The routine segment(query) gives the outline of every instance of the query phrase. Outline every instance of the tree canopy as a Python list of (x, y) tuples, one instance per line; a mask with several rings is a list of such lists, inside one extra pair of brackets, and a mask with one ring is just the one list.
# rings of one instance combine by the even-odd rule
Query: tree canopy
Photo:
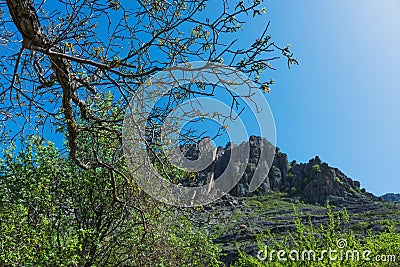
[[(205, 233), (194, 231), (188, 219), (176, 210), (149, 199), (136, 184), (127, 169), (122, 148), (122, 130), (125, 113), (133, 96), (141, 85), (148, 83), (150, 78), (161, 70), (183, 63), (198, 61), (221, 63), (248, 75), (261, 90), (268, 93), (274, 80), (262, 73), (267, 70), (274, 70), (273, 61), (281, 57), (287, 60), (288, 65), (297, 63), (288, 46), (278, 46), (269, 34), (269, 21), (259, 36), (242, 47), (238, 43), (238, 32), (246, 29), (246, 21), (267, 12), (266, 8), (260, 0), (251, 1), (159, 0), (120, 1), (106, 0), (61, 0), (55, 1), (8, 0), (0, 2), (0, 139), (6, 148), (0, 167), (0, 251), (0, 265), (30, 266), (182, 266), (189, 263), (193, 266), (218, 265), (218, 250), (207, 238)], [(170, 89), (166, 96), (167, 102), (162, 110), (155, 110), (149, 123), (147, 145), (155, 151), (158, 147), (151, 142), (158, 136), (153, 130), (163, 123), (163, 118), (179, 101), (203, 95), (213, 96), (213, 89), (204, 93), (204, 85), (197, 83)], [(60, 150), (46, 140), (55, 138), (54, 131), (65, 138), (65, 147)], [(238, 104), (234, 94), (228, 90), (233, 107)], [(21, 140), (17, 150), (14, 144)]]
[[(1, 18), (1, 93), (2, 139), (8, 140), (17, 134), (32, 131), (42, 132), (59, 126), (66, 135), (71, 159), (84, 169), (113, 164), (104, 160), (96, 142), (102, 135), (114, 140), (121, 140), (121, 125), (124, 113), (131, 97), (140, 85), (146, 82), (150, 76), (160, 70), (178, 63), (193, 61), (221, 62), (247, 74), (266, 92), (274, 81), (259, 76), (265, 70), (274, 69), (271, 62), (282, 55), (287, 58), (289, 65), (297, 62), (287, 46), (282, 48), (275, 44), (268, 33), (268, 22), (261, 35), (244, 47), (238, 47), (236, 33), (245, 28), (246, 19), (266, 13), (266, 8), (260, 0), (231, 2), (227, 1), (169, 1), (161, 0), (129, 1), (54, 1), (8, 0), (3, 3)], [(195, 97), (201, 92), (189, 87), (174, 92), (186, 97)], [(91, 146), (83, 147), (78, 140), (80, 136), (90, 136)], [(11, 121), (17, 125), (10, 134)]]

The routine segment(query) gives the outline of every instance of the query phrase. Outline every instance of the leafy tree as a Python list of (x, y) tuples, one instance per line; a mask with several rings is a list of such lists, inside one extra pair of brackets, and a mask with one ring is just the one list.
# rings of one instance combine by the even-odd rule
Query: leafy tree
[[(22, 128), (21, 132), (35, 130), (40, 132), (58, 125), (64, 127), (71, 159), (82, 168), (88, 169), (106, 165), (112, 167), (117, 157), (108, 162), (100, 156), (102, 148), (97, 145), (98, 136), (106, 136), (112, 140), (121, 140), (121, 127), (124, 114), (132, 94), (152, 75), (162, 69), (178, 63), (199, 60), (211, 62), (222, 62), (251, 76), (264, 91), (269, 91), (273, 81), (260, 76), (264, 70), (274, 69), (271, 62), (283, 55), (288, 61), (288, 65), (297, 64), (288, 46), (283, 48), (276, 45), (268, 34), (268, 22), (260, 36), (243, 47), (237, 45), (237, 32), (242, 30), (248, 17), (261, 15), (267, 12), (261, 0), (230, 2), (232, 1), (180, 0), (169, 1), (163, 0), (117, 1), (105, 0), (63, 0), (57, 1), (7, 0), (2, 8), (0, 25), (1, 31), (0, 113), (2, 117), (3, 129), (1, 133), (4, 140), (14, 137), (15, 133), (10, 136), (10, 121)], [(186, 98), (201, 95), (201, 91), (189, 86), (170, 91), (170, 95)], [(80, 136), (89, 136), (90, 146), (82, 147), (78, 140)], [(156, 113), (155, 117), (160, 117), (162, 113)], [(232, 103), (237, 103), (233, 96)]]
[[(118, 188), (118, 191), (123, 193), (124, 202), (118, 201), (113, 193), (115, 189), (110, 178), (111, 173), (107, 169), (85, 170), (81, 169), (71, 160), (62, 155), (51, 143), (47, 143), (37, 137), (31, 137), (17, 154), (13, 147), (5, 151), (5, 159), (0, 162), (0, 266), (184, 266), (188, 264), (192, 266), (218, 265), (218, 248), (212, 244), (205, 233), (194, 229), (186, 217), (178, 215), (172, 210), (151, 201), (135, 187)], [(123, 177), (117, 176), (114, 181), (119, 181)]]
[[(266, 10), (261, 0), (246, 1), (164, 0), (117, 1), (105, 0), (65, 0), (53, 1), (7, 0), (0, 2), (0, 140), (11, 145), (20, 137), (23, 141), (19, 149), (5, 151), (0, 172), (0, 227), (1, 242), (0, 265), (22, 266), (179, 266), (191, 264), (192, 266), (217, 265), (217, 249), (209, 242), (204, 234), (192, 230), (189, 222), (179, 215), (177, 220), (175, 210), (150, 200), (134, 182), (127, 169), (122, 151), (122, 126), (125, 113), (132, 95), (158, 71), (176, 64), (198, 60), (223, 63), (249, 75), (263, 91), (268, 92), (274, 81), (262, 75), (264, 70), (275, 70), (271, 62), (282, 56), (287, 59), (288, 65), (297, 64), (288, 46), (280, 48), (268, 33), (269, 22), (258, 38), (241, 47), (237, 45), (238, 31), (242, 30), (248, 18), (265, 14)], [(167, 107), (173, 107), (177, 102), (205, 94), (201, 87), (208, 86), (197, 83), (173, 89), (167, 94)], [(65, 135), (68, 157), (41, 139), (55, 129)], [(156, 110), (148, 122), (161, 123), (166, 110)], [(148, 146), (153, 149), (151, 142), (156, 136), (149, 131)], [(239, 104), (232, 93), (232, 106)], [(32, 133), (42, 137), (26, 139)]]

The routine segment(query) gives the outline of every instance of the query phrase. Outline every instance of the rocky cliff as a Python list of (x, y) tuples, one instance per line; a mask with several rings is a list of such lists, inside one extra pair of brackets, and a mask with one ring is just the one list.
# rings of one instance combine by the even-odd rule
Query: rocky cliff
[(387, 194), (383, 195), (382, 194), (381, 198), (386, 201), (391, 202), (395, 202), (400, 203), (400, 194), (390, 193)]
[[(326, 163), (322, 162), (318, 156), (312, 159), (307, 163), (298, 163), (295, 161), (289, 162), (287, 155), (281, 152), (278, 148), (274, 148), (268, 141), (263, 138), (255, 136), (251, 136), (249, 141), (238, 145), (229, 143), (224, 147), (215, 148), (210, 144), (209, 139), (203, 139), (200, 145), (187, 145), (181, 148), (188, 160), (195, 160), (199, 158), (202, 153), (207, 153), (212, 155), (212, 163), (204, 170), (197, 173), (195, 180), (181, 182), (187, 186), (193, 186), (202, 185), (208, 183), (211, 177), (216, 180), (227, 168), (238, 169), (244, 169), (244, 172), (238, 183), (229, 193), (233, 196), (241, 196), (264, 195), (272, 191), (279, 192), (285, 192), (292, 196), (297, 197), (308, 203), (324, 203), (328, 200), (332, 203), (340, 203), (357, 199), (363, 200), (372, 199), (377, 200), (379, 199), (361, 187), (360, 182), (351, 179), (338, 169), (331, 167)], [(257, 179), (264, 180), (256, 191), (251, 192), (250, 187), (251, 180), (254, 179), (254, 175), (257, 168), (259, 168)], [(231, 157), (234, 152), (237, 156), (232, 165), (228, 166)], [(246, 145), (248, 148), (247, 153), (249, 153), (247, 158), (244, 152)], [(271, 157), (271, 149), (275, 149), (275, 156)], [(267, 166), (271, 166), (269, 173)]]
[[(257, 237), (267, 232), (282, 236), (295, 231), (296, 227), (294, 220), (294, 208), (303, 224), (311, 222), (315, 225), (328, 225), (330, 219), (327, 213), (326, 203), (329, 199), (330, 207), (336, 211), (346, 211), (349, 215), (349, 222), (343, 222), (341, 227), (347, 227), (361, 236), (371, 232), (377, 232), (392, 231), (388, 222), (396, 222), (400, 220), (399, 204), (386, 202), (363, 189), (359, 182), (348, 177), (340, 170), (332, 167), (325, 163), (317, 156), (306, 163), (289, 162), (287, 155), (281, 152), (264, 139), (256, 136), (251, 136), (249, 141), (238, 145), (230, 143), (223, 147), (214, 148), (208, 138), (202, 140), (199, 144), (185, 145), (181, 149), (186, 158), (194, 162), (204, 153), (213, 162), (205, 169), (197, 173), (195, 179), (180, 181), (186, 186), (194, 186), (207, 184), (212, 179), (217, 179), (225, 170), (234, 176), (236, 170), (245, 169), (237, 184), (227, 195), (211, 204), (203, 207), (205, 209), (189, 214), (201, 229), (205, 229), (214, 236), (214, 242), (220, 246), (223, 254), (222, 260), (228, 267), (238, 259), (239, 250), (255, 257), (258, 250), (258, 244)], [(252, 179), (261, 179), (262, 183), (253, 193), (250, 189)], [(390, 194), (382, 197), (389, 201), (395, 201), (400, 195)], [(237, 154), (231, 166), (228, 165), (233, 154)], [(254, 178), (257, 167), (260, 171), (258, 177)], [(400, 231), (400, 224), (396, 224), (396, 231)], [(272, 148), (274, 155), (269, 159)], [(267, 153), (261, 153), (264, 148)]]

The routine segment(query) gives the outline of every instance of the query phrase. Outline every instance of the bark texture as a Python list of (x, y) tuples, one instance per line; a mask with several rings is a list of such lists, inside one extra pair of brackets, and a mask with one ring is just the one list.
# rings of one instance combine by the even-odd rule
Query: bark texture
[[(31, 0), (6, 0), (7, 5), (13, 21), (23, 38), (23, 42), (22, 44), (24, 49), (43, 51), (53, 51), (59, 53), (63, 53), (63, 52), (59, 45), (51, 43), (48, 37), (43, 32), (37, 13)], [(73, 99), (79, 100), (74, 96), (76, 87), (71, 71), (71, 63), (63, 57), (50, 54), (51, 66), (56, 78), (62, 89), (62, 106), (68, 129), (68, 141), (70, 149), (70, 156), (79, 166), (86, 169), (90, 168), (90, 166), (80, 161), (77, 157), (77, 137), (79, 132), (73, 111)]]

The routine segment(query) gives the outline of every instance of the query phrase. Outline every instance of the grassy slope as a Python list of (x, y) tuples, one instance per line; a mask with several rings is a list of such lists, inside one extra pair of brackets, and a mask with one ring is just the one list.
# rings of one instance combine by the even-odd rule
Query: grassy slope
[[(199, 213), (196, 221), (201, 221), (202, 228), (206, 227), (211, 232), (215, 242), (219, 244), (225, 254), (224, 261), (229, 263), (237, 257), (238, 248), (247, 253), (254, 256), (258, 249), (257, 239), (258, 240), (270, 232), (276, 239), (282, 239), (288, 236), (288, 234), (296, 232), (296, 218), (299, 218), (302, 223), (306, 225), (312, 224), (317, 227), (321, 225), (329, 225), (330, 218), (327, 213), (327, 207), (323, 205), (311, 204), (304, 203), (295, 198), (289, 198), (285, 193), (272, 193), (264, 196), (243, 197), (239, 198), (237, 204), (229, 205), (219, 205)], [(342, 219), (338, 225), (339, 229), (345, 229), (353, 232), (355, 237), (362, 238), (370, 234), (385, 232), (390, 232), (400, 233), (400, 204), (387, 202), (373, 201), (359, 203), (350, 201), (339, 207), (335, 206), (330, 206), (333, 212), (347, 211), (348, 217), (348, 221)]]

